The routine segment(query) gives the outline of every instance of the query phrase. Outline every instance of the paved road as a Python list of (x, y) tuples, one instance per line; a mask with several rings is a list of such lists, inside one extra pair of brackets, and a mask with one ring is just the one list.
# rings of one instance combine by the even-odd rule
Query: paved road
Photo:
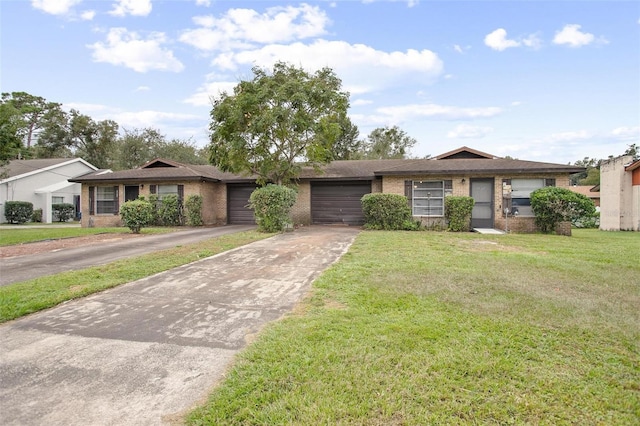
[(178, 231), (164, 234), (146, 235), (140, 238), (117, 240), (117, 237), (103, 244), (95, 244), (45, 253), (41, 253), (35, 256), (22, 256), (0, 259), (0, 286), (67, 271), (77, 270), (108, 263), (121, 259), (148, 253), (155, 251), (201, 241), (221, 235), (238, 232), (255, 228), (255, 226), (231, 225), (219, 227), (205, 227)]
[(213, 385), (222, 378), (234, 356), (265, 323), (278, 319), (293, 308), (307, 292), (312, 281), (326, 268), (347, 251), (359, 231), (353, 228), (309, 227), (259, 241), (218, 255), (7, 323), (0, 326), (0, 425), (157, 425), (171, 422), (205, 398)]

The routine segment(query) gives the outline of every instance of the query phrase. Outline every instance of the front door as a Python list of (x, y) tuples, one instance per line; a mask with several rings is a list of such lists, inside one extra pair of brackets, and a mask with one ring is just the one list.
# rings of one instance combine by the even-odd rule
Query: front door
[(137, 199), (139, 195), (139, 186), (135, 185), (137, 186), (125, 186), (125, 201), (132, 201)]
[(494, 179), (490, 179), (471, 179), (471, 196), (475, 201), (475, 203), (472, 211), (471, 226), (473, 228), (494, 228)]

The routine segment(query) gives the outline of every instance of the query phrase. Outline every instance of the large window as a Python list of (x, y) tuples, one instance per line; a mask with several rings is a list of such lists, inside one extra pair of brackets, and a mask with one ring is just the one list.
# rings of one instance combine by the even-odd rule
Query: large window
[(162, 199), (168, 195), (174, 195), (179, 196), (178, 187), (180, 186), (176, 185), (158, 185), (157, 188), (157, 192), (158, 198), (162, 200)]
[(98, 186), (96, 187), (89, 187), (89, 214), (118, 214), (119, 209), (118, 192), (118, 186)]
[(116, 213), (117, 193), (117, 188), (109, 186), (110, 187), (96, 187), (96, 210), (97, 214), (112, 214)]
[(514, 215), (517, 211), (517, 216), (534, 216), (531, 206), (530, 199), (530, 195), (533, 191), (545, 187), (545, 179), (511, 179), (511, 210)]
[(445, 188), (444, 181), (412, 181), (412, 211), (414, 216), (422, 216), (431, 217), (444, 216), (444, 204)]

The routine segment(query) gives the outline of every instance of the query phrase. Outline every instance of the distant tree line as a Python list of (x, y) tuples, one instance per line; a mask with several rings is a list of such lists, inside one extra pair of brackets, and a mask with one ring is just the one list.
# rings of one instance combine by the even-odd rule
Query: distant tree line
[(191, 164), (207, 164), (207, 153), (189, 140), (169, 139), (158, 130), (150, 128), (138, 129), (123, 129), (114, 120), (105, 120), (97, 121), (75, 109), (64, 111), (61, 104), (24, 92), (2, 93), (0, 103), (0, 164), (12, 159), (63, 158), (80, 157), (99, 168), (109, 168), (115, 170), (135, 168), (155, 158), (160, 157)]
[[(595, 186), (600, 183), (600, 166), (605, 159), (598, 159), (586, 157), (582, 160), (576, 161), (573, 165), (584, 167), (586, 171), (571, 175), (571, 183), (574, 185)], [(629, 145), (622, 155), (628, 155), (632, 156), (634, 161), (640, 160), (640, 146), (634, 143)], [(611, 159), (618, 156), (610, 155), (607, 159)]]

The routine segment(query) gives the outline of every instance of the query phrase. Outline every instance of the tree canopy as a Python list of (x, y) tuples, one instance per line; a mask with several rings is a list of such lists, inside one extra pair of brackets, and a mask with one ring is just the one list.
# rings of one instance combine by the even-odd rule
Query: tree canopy
[(367, 141), (363, 143), (364, 148), (363, 155), (363, 159), (400, 159), (409, 157), (411, 148), (417, 143), (416, 139), (412, 138), (403, 130), (397, 126), (387, 127), (374, 129), (368, 136)]
[(341, 90), (342, 82), (330, 68), (324, 68), (312, 74), (282, 62), (277, 62), (271, 72), (257, 67), (253, 68), (253, 79), (239, 82), (231, 94), (224, 93), (215, 99), (211, 113), (211, 127), (210, 162), (225, 171), (255, 175), (260, 183), (271, 182), (281, 184), (297, 178), (302, 167), (301, 162), (314, 166), (331, 161), (333, 157), (333, 147), (341, 134), (341, 121), (345, 118), (349, 103), (349, 95)]

